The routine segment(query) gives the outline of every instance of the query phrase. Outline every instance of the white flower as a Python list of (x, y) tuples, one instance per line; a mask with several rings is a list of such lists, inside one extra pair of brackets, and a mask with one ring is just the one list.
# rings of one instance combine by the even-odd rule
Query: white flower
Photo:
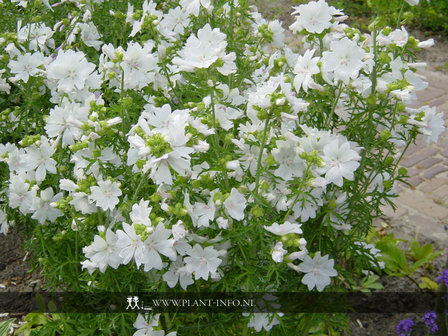
[(197, 152), (204, 153), (208, 151), (210, 147), (210, 146), (206, 141), (198, 140), (198, 143), (195, 145), (193, 145), (193, 149)]
[[(159, 327), (159, 318), (160, 314), (151, 315), (148, 322), (148, 315), (144, 316), (139, 314), (134, 324), (133, 323), (134, 328), (139, 329), (132, 336), (165, 336), (165, 334), (165, 330), (159, 330), (159, 328), (156, 330), (152, 327)], [(170, 332), (167, 336), (176, 336), (178, 332)]]
[(170, 268), (163, 276), (163, 280), (167, 283), (170, 288), (174, 288), (179, 281), (180, 286), (185, 290), (186, 290), (188, 286), (194, 283), (194, 281), (192, 277), (192, 273), (188, 271), (183, 261), (182, 262), (182, 257), (178, 257), (176, 261), (171, 264)]
[(330, 42), (330, 49), (333, 51), (324, 51), (322, 61), (323, 72), (334, 72), (334, 77), (336, 81), (340, 80), (349, 85), (349, 80), (357, 78), (361, 69), (363, 66), (363, 58), (365, 57), (365, 53), (362, 48), (359, 47), (356, 42), (355, 42), (345, 37), (343, 39)]
[(280, 177), (284, 180), (287, 181), (295, 177), (301, 177), (305, 168), (303, 160), (299, 157), (298, 152), (298, 147), (296, 142), (293, 139), (281, 140), (276, 141), (277, 148), (272, 149), (272, 154), (279, 166), (274, 172), (276, 176)]
[(9, 206), (14, 209), (19, 207), (20, 212), (23, 214), (27, 214), (32, 212), (32, 206), (36, 197), (36, 189), (30, 189), (29, 183), (26, 183), (22, 177), (16, 175), (12, 175), (10, 181), (8, 194)]
[(84, 89), (87, 81), (95, 69), (95, 65), (88, 62), (83, 52), (76, 52), (70, 49), (66, 51), (61, 50), (58, 51), (58, 55), (54, 61), (47, 66), (47, 78), (56, 81), (58, 90), (68, 93), (72, 91)]
[(140, 314), (138, 314), (137, 318), (133, 325), (135, 329), (139, 329), (132, 335), (135, 336), (155, 336), (153, 327), (157, 327), (159, 324), (159, 318), (160, 314), (156, 314), (151, 316), (148, 322), (148, 315), (144, 316)]
[(420, 41), (417, 46), (417, 47), (427, 49), (425, 48), (429, 48), (433, 46), (434, 44), (435, 43), (433, 38), (431, 38), (429, 39), (424, 41)]
[(320, 177), (314, 179), (312, 183), (316, 184), (312, 186), (316, 187), (310, 191), (310, 196), (305, 199), (301, 199), (293, 206), (294, 218), (299, 218), (300, 216), (302, 222), (306, 221), (310, 218), (315, 218), (318, 208), (323, 204), (322, 197), (323, 190), (322, 187), (325, 187), (328, 182), (324, 178)]
[(419, 0), (405, 0), (409, 5), (414, 6), (419, 4)]
[(22, 79), (25, 83), (28, 82), (30, 76), (32, 77), (37, 75), (43, 73), (43, 70), (38, 67), (44, 64), (45, 58), (41, 52), (37, 52), (32, 54), (26, 53), (23, 55), (18, 55), (16, 60), (9, 60), (8, 66), (13, 74), (15, 74), (15, 76), (9, 79), (14, 82)]
[(157, 59), (151, 52), (153, 45), (152, 43), (146, 43), (144, 47), (141, 47), (139, 43), (130, 42), (123, 56), (123, 60), (120, 64), (123, 70), (124, 80), (124, 85), (125, 89), (135, 89), (139, 90), (143, 88), (154, 81), (155, 77), (155, 72), (157, 68)]
[(244, 218), (244, 211), (246, 207), (247, 202), (245, 198), (236, 188), (232, 188), (230, 196), (224, 201), (224, 205), (227, 212), (230, 216), (231, 217), (237, 220), (243, 220)]
[(28, 41), (29, 41), (28, 49), (33, 50), (37, 50), (38, 48), (42, 50), (47, 50), (47, 46), (54, 47), (54, 40), (51, 38), (54, 33), (51, 28), (47, 27), (42, 23), (34, 23), (28, 24), (20, 28), (21, 22), (18, 22), (19, 27), (17, 37), (18, 41), (23, 44)]
[(181, 7), (189, 14), (192, 14), (197, 17), (199, 15), (199, 11), (201, 6), (205, 8), (205, 9), (209, 9), (211, 6), (211, 1), (209, 0), (181, 0), (180, 3)]
[(82, 126), (84, 122), (87, 122), (89, 115), (89, 108), (76, 103), (72, 103), (64, 98), (61, 104), (56, 106), (50, 110), (50, 114), (46, 122), (45, 129), (49, 138), (54, 138), (62, 135), (62, 143), (63, 147), (74, 144), (75, 140), (79, 140), (82, 134)]
[(90, 200), (96, 203), (96, 205), (104, 210), (104, 211), (109, 210), (113, 210), (119, 202), (119, 198), (117, 198), (123, 194), (119, 187), (119, 184), (115, 182), (112, 183), (110, 180), (100, 180), (98, 182), (98, 186), (94, 186), (90, 187), (91, 193), (89, 197)]
[(284, 30), (280, 21), (278, 20), (273, 20), (275, 21), (270, 21), (268, 24), (268, 28), (273, 34), (272, 40), (273, 38), (273, 40), (271, 44), (275, 47), (281, 47), (285, 44), (284, 43), (283, 41), (285, 36), (284, 34)]
[(215, 107), (215, 114), (216, 118), (219, 122), (219, 126), (227, 131), (233, 127), (233, 123), (232, 120), (238, 119), (242, 117), (243, 113), (240, 110), (220, 104), (216, 104)]
[(445, 122), (443, 118), (443, 112), (437, 113), (436, 107), (423, 106), (419, 111), (421, 111), (425, 113), (421, 123), (418, 123), (420, 130), (423, 134), (428, 144), (432, 142), (436, 143), (440, 135), (444, 132), (445, 128)]
[(52, 203), (58, 202), (62, 198), (63, 194), (59, 193), (55, 195), (53, 190), (50, 186), (48, 188), (40, 192), (40, 197), (34, 198), (33, 203), (31, 210), (34, 212), (31, 218), (38, 220), (40, 224), (44, 223), (48, 220), (53, 223), (55, 219), (63, 215), (62, 211), (52, 206)]
[(290, 221), (285, 221), (285, 223), (280, 225), (276, 222), (274, 223), (270, 226), (264, 226), (265, 229), (270, 232), (274, 234), (282, 236), (285, 235), (292, 233), (301, 234), (302, 232), (301, 228), (301, 224), (293, 223), (288, 222)]
[(11, 224), (13, 224), (13, 222), (9, 222), (7, 219), (7, 217), (6, 213), (2, 210), (0, 210), (0, 233), (6, 235), (8, 231)]
[(146, 248), (145, 255), (143, 259), (144, 271), (147, 272), (153, 268), (159, 270), (163, 268), (162, 260), (160, 254), (166, 256), (172, 260), (176, 260), (176, 252), (173, 247), (175, 240), (173, 239), (168, 239), (171, 235), (171, 230), (166, 229), (163, 223), (161, 221), (154, 230), (154, 232), (146, 239), (144, 243)]
[(284, 249), (283, 250), (283, 246), (282, 242), (277, 242), (276, 245), (275, 245), (271, 255), (272, 255), (272, 259), (277, 263), (278, 263), (282, 262), (285, 254), (287, 254), (288, 251)]
[(299, 32), (304, 29), (311, 33), (322, 33), (326, 29), (331, 27), (332, 23), (332, 15), (340, 13), (334, 7), (330, 7), (324, 0), (319, 0), (318, 2), (314, 1), (310, 1), (309, 3), (294, 7), (295, 11), (291, 15), (300, 14), (296, 17), (296, 21), (289, 27), (293, 32)]
[(83, 248), (83, 252), (88, 260), (82, 263), (83, 268), (87, 268), (90, 274), (93, 273), (94, 268), (98, 268), (103, 274), (108, 266), (111, 266), (112, 268), (117, 269), (121, 262), (121, 259), (119, 255), (119, 252), (116, 247), (117, 238), (114, 232), (111, 231), (111, 229), (107, 229), (105, 235), (105, 239), (99, 235), (95, 235), (93, 244)]
[[(185, 129), (189, 118), (189, 114), (187, 110), (176, 110), (171, 113), (171, 107), (167, 104), (160, 108), (145, 106), (145, 110), (139, 119), (138, 126), (143, 130), (145, 134), (137, 135), (131, 135), (127, 138), (131, 145), (128, 154), (128, 165), (135, 165), (138, 160), (145, 161), (142, 169), (145, 173), (151, 170), (150, 176), (156, 184), (173, 184), (173, 180), (171, 169), (180, 175), (185, 176), (191, 171), (190, 162), (190, 154), (194, 151), (193, 148), (185, 146), (189, 139), (185, 134)], [(164, 150), (155, 150), (160, 147)]]
[[(280, 323), (276, 316), (271, 313), (253, 313), (248, 324), (248, 327), (253, 328), (258, 332), (259, 332), (263, 329), (267, 330), (265, 331), (270, 331), (274, 326), (280, 324)], [(280, 316), (284, 315), (280, 313), (279, 316)], [(242, 314), (246, 316), (248, 315), (246, 314)]]
[(226, 35), (217, 28), (212, 29), (210, 25), (206, 24), (204, 27), (198, 30), (197, 37), (194, 35), (190, 35), (183, 49), (179, 52), (179, 56), (174, 57), (172, 63), (180, 67), (178, 68), (182, 71), (192, 72), (199, 68), (208, 68), (220, 58), (225, 57), (225, 49), (227, 45), (226, 39)]
[[(8, 95), (10, 92), (11, 87), (8, 83), (5, 78), (2, 78), (1, 75), (7, 70), (5, 69), (0, 69), (0, 92), (6, 92)], [(1, 41), (1, 37), (0, 39)]]
[(135, 204), (132, 206), (132, 210), (130, 214), (129, 215), (131, 219), (134, 224), (143, 224), (147, 226), (152, 226), (151, 221), (149, 217), (152, 209), (152, 207), (149, 207), (149, 201), (142, 199), (141, 199), (139, 203), (140, 204)]
[(146, 250), (145, 251), (145, 246), (140, 236), (136, 234), (134, 227), (126, 223), (122, 223), (124, 231), (118, 229), (116, 233), (117, 238), (117, 242), (116, 244), (119, 255), (122, 260), (122, 264), (127, 265), (133, 257), (138, 269), (143, 262)]
[(45, 179), (47, 171), (53, 174), (56, 174), (56, 161), (50, 157), (55, 153), (55, 149), (50, 145), (46, 137), (42, 136), (40, 140), (41, 143), (39, 147), (33, 146), (27, 148), (27, 155), (28, 167), (33, 170), (36, 169), (36, 175), (35, 173), (36, 182), (39, 184)]
[(339, 137), (323, 147), (324, 159), (327, 163), (325, 169), (329, 169), (326, 171), (325, 178), (328, 183), (333, 183), (341, 188), (343, 184), (343, 178), (350, 180), (354, 180), (354, 172), (359, 166), (360, 157), (357, 152), (350, 148), (350, 144), (347, 140), (341, 144), (339, 142)]
[(315, 287), (320, 292), (327, 286), (331, 283), (330, 277), (337, 276), (337, 272), (334, 268), (334, 260), (329, 258), (328, 254), (322, 257), (320, 252), (317, 252), (313, 259), (308, 255), (304, 257), (304, 261), (298, 266), (291, 264), (288, 265), (299, 272), (307, 273), (302, 279), (302, 283), (308, 286), (308, 289), (311, 291)]
[(186, 237), (187, 232), (184, 226), (180, 220), (178, 223), (172, 226), (172, 234), (175, 240), (178, 241)]
[(219, 228), (223, 229), (227, 229), (229, 224), (228, 225), (228, 220), (222, 217), (218, 217), (216, 220), (217, 223)]
[(79, 29), (81, 33), (81, 38), (85, 45), (95, 48), (98, 51), (103, 43), (100, 39), (101, 37), (97, 29), (93, 23), (89, 22), (90, 23), (78, 23), (77, 26)]
[(175, 38), (184, 33), (185, 29), (190, 23), (189, 13), (179, 6), (169, 10), (167, 14), (164, 15), (161, 21), (159, 26), (162, 34), (174, 40)]
[(157, 4), (151, 0), (145, 0), (142, 5), (142, 14), (140, 20), (135, 20), (133, 17), (134, 12), (133, 11), (133, 6), (128, 2), (128, 10), (127, 15), (126, 22), (129, 22), (132, 26), (132, 30), (130, 34), (131, 37), (135, 36), (139, 32), (141, 31), (142, 25), (144, 21), (147, 16), (152, 15), (156, 16), (159, 21), (163, 14), (164, 13), (156, 9)]
[(175, 171), (182, 176), (186, 176), (190, 169), (190, 158), (189, 154), (194, 150), (188, 147), (180, 147), (172, 149), (174, 150), (157, 158), (154, 158), (148, 162), (143, 168), (144, 173), (150, 169), (151, 170), (150, 176), (156, 184), (160, 184), (164, 183), (169, 185), (173, 184), (173, 180), (171, 172), (170, 167)]
[[(216, 208), (212, 197), (210, 197), (208, 204), (203, 203), (201, 202), (197, 202), (190, 208), (189, 213), (192, 219), (194, 226), (199, 227), (209, 227), (209, 223), (214, 220)], [(187, 208), (188, 211), (188, 205)]]
[(193, 248), (186, 252), (190, 256), (184, 258), (186, 265), (187, 270), (195, 275), (195, 280), (201, 279), (208, 280), (209, 275), (213, 275), (216, 273), (218, 266), (223, 262), (218, 257), (220, 253), (211, 246), (209, 246), (204, 249), (197, 243)]
[(75, 210), (80, 212), (84, 214), (91, 214), (97, 212), (97, 208), (89, 199), (89, 195), (83, 192), (75, 192), (70, 195), (74, 198), (69, 202), (69, 203), (74, 206)]
[(7, 154), (7, 158), (5, 158), (5, 162), (8, 164), (9, 168), (10, 171), (17, 172), (24, 172), (28, 170), (28, 163), (26, 159), (26, 153), (24, 149), (14, 147), (9, 150)]
[(401, 29), (397, 29), (391, 32), (388, 36), (392, 43), (399, 47), (404, 47), (408, 41), (408, 33), (405, 28), (406, 27), (402, 26)]
[(294, 87), (298, 92), (302, 86), (305, 92), (307, 92), (309, 87), (313, 87), (314, 81), (311, 76), (320, 72), (320, 70), (317, 64), (321, 58), (317, 57), (311, 57), (315, 54), (315, 49), (311, 50), (307, 50), (303, 56), (299, 56), (293, 71), (296, 75), (294, 78)]

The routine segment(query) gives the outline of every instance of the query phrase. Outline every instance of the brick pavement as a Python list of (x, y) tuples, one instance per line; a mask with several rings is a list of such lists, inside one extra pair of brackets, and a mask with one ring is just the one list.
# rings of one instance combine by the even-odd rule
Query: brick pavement
[(385, 218), (387, 222), (401, 226), (405, 226), (410, 235), (416, 232), (433, 242), (441, 248), (448, 247), (448, 232), (446, 228), (448, 224), (448, 75), (442, 72), (426, 71), (425, 75), (429, 84), (428, 88), (418, 94), (419, 104), (424, 105), (437, 106), (437, 110), (444, 113), (444, 118), (447, 128), (435, 144), (428, 145), (422, 136), (417, 137), (416, 145), (410, 145), (400, 165), (407, 168), (411, 186), (400, 184), (398, 188), (400, 196), (396, 200), (397, 209), (394, 213), (391, 208), (385, 208)]

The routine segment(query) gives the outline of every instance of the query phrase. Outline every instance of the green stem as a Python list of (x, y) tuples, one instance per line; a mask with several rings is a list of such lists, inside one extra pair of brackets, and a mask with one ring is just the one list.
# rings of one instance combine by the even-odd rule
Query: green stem
[(269, 116), (266, 118), (263, 132), (261, 144), (260, 151), (257, 162), (256, 178), (255, 182), (254, 195), (258, 195), (259, 182), (261, 173), (261, 163), (264, 149), (267, 136), (269, 129)]
[(341, 80), (337, 88), (337, 96), (334, 101), (332, 107), (330, 115), (328, 121), (327, 125), (329, 129), (333, 129), (332, 123), (335, 112), (335, 110), (339, 101), (342, 91), (342, 86), (343, 82)]
[(318, 37), (319, 39), (319, 47), (320, 51), (319, 49), (320, 57), (324, 56), (323, 55), (323, 51), (324, 47), (323, 41), (323, 37), (319, 35)]
[(211, 99), (212, 117), (212, 124), (215, 132), (214, 135), (214, 140), (216, 148), (217, 150), (218, 148), (219, 142), (218, 131), (216, 121), (216, 116), (214, 100), (214, 87), (211, 92)]
[(376, 43), (377, 39), (377, 30), (375, 25), (372, 34), (373, 32), (373, 48), (374, 60), (374, 64), (371, 76), (372, 88), (371, 93), (374, 94), (376, 90), (377, 82), (377, 47)]
[(233, 50), (233, 38), (234, 30), (233, 32), (234, 18), (234, 1), (232, 0), (230, 2), (230, 26), (228, 44), (229, 42), (229, 50)]
[(395, 128), (396, 120), (396, 116), (398, 108), (398, 102), (396, 102), (393, 110), (391, 125), (389, 129), (389, 131), (391, 131)]
[(305, 185), (306, 177), (308, 176), (311, 166), (311, 164), (308, 164), (306, 169), (300, 182), (300, 184), (297, 190), (296, 189), (297, 194), (293, 202), (289, 208), (283, 219), (283, 223), (286, 220), (292, 211), (300, 196), (302, 196), (302, 190)]
[(395, 174), (395, 172), (398, 166), (404, 155), (411, 143), (412, 142), (408, 142), (402, 152), (401, 152), (400, 156), (395, 165), (392, 173), (392, 178)]
[[(230, 22), (229, 37), (228, 41), (229, 45), (229, 50), (233, 50), (233, 43), (234, 27), (233, 29), (234, 23), (234, 0), (230, 1)], [(228, 86), (229, 86), (229, 90), (232, 90), (233, 86), (233, 73), (231, 73), (229, 77)]]
[(175, 97), (177, 101), (177, 104), (175, 105), (180, 105), (182, 109), (183, 108), (183, 104), (176, 91), (169, 75), (167, 71), (166, 65), (167, 64), (163, 63), (162, 68), (162, 70), (168, 80), (168, 84)]
[(45, 240), (43, 236), (42, 227), (41, 225), (38, 225), (38, 230), (39, 236), (41, 240), (41, 244), (42, 252), (46, 259), (48, 259), (48, 254), (45, 248)]
[(397, 22), (397, 29), (400, 29), (402, 16), (404, 11), (405, 5), (405, 1), (403, 1), (398, 17)]
[(132, 202), (134, 203), (135, 202), (138, 195), (138, 193), (140, 190), (142, 186), (144, 181), (145, 181), (146, 175), (144, 174), (143, 173), (140, 179), (139, 183), (134, 194), (132, 198)]
[(121, 81), (120, 96), (121, 106), (120, 110), (122, 122), (121, 123), (121, 128), (124, 135), (125, 132), (125, 120), (127, 124), (126, 111), (126, 110), (124, 102), (124, 71), (122, 68), (122, 76)]

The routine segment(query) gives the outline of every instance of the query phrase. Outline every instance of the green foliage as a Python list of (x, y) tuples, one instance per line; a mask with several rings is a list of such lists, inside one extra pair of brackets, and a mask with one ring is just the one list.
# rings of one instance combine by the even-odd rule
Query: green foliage
[(24, 317), (24, 322), (19, 329), (17, 329), (14, 335), (27, 336), (50, 336), (59, 335), (76, 336), (81, 335), (85, 336), (106, 335), (131, 335), (135, 330), (132, 325), (135, 320), (135, 314), (117, 314), (81, 314), (29, 313)]
[(11, 319), (1, 322), (0, 323), (0, 336), (4, 336), (8, 335), (10, 328), (12, 324), (15, 320), (16, 319)]
[(419, 287), (422, 289), (436, 290), (438, 288), (438, 284), (434, 281), (427, 277), (421, 277), (420, 280)]
[(382, 259), (385, 263), (385, 270), (387, 274), (394, 276), (410, 276), (419, 268), (429, 264), (434, 259), (443, 253), (443, 251), (433, 252), (433, 248), (432, 245), (428, 244), (421, 246), (415, 237), (410, 243), (409, 249), (405, 251), (400, 247), (398, 245), (401, 240), (395, 238), (393, 234), (389, 234), (379, 240), (374, 245), (380, 250), (382, 255)]
[(375, 290), (384, 289), (383, 285), (379, 282), (380, 277), (378, 275), (374, 274), (373, 275), (364, 277), (361, 282), (360, 286), (356, 287), (355, 290), (359, 290), (359, 291), (367, 293), (373, 291), (371, 290)]
[(440, 31), (448, 34), (448, 1), (444, 0), (420, 0), (420, 5), (415, 7), (415, 18), (412, 23), (418, 28), (426, 30), (435, 31)]

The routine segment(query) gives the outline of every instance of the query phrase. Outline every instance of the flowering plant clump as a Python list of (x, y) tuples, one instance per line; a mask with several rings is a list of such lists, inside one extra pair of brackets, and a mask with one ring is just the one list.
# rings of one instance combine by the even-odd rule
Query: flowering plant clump
[(429, 312), (425, 314), (423, 318), (422, 318), (426, 326), (429, 327), (429, 330), (432, 334), (438, 331), (439, 328), (438, 327), (436, 323), (436, 320), (437, 316), (435, 312)]
[[(383, 265), (378, 250), (364, 241), (375, 217), (381, 214), (380, 206), (394, 201), (397, 182), (406, 179), (406, 170), (398, 166), (404, 152), (420, 132), (431, 143), (444, 130), (442, 115), (431, 107), (412, 108), (417, 92), (428, 85), (417, 71), (426, 65), (415, 62), (414, 50), (431, 45), (431, 41), (418, 42), (402, 27), (394, 29), (374, 25), (370, 35), (344, 25), (344, 13), (321, 0), (294, 8), (295, 21), (287, 31), (278, 20), (268, 21), (244, 1), (144, 1), (119, 1), (5, 2), (1, 5), (24, 18), (0, 37), (0, 97), (2, 137), (0, 148), (2, 182), (1, 191), (1, 231), (6, 234), (10, 226), (23, 224), (29, 233), (39, 262), (50, 286), (79, 291), (142, 291), (285, 292), (350, 290)], [(343, 316), (282, 314), (280, 307), (277, 313), (244, 314), (238, 319), (222, 316), (216, 327), (223, 334), (237, 334), (248, 328), (261, 332), (276, 328), (287, 334), (317, 328), (341, 328)], [(190, 317), (122, 314), (122, 333), (140, 335), (189, 335), (190, 329), (211, 318), (206, 314)], [(286, 32), (300, 43), (294, 49), (285, 44)], [(60, 323), (74, 324), (61, 317)]]
[(412, 319), (408, 319), (398, 322), (400, 323), (396, 326), (396, 330), (398, 334), (398, 336), (409, 336), (411, 333), (413, 329), (414, 325), (414, 323)]

